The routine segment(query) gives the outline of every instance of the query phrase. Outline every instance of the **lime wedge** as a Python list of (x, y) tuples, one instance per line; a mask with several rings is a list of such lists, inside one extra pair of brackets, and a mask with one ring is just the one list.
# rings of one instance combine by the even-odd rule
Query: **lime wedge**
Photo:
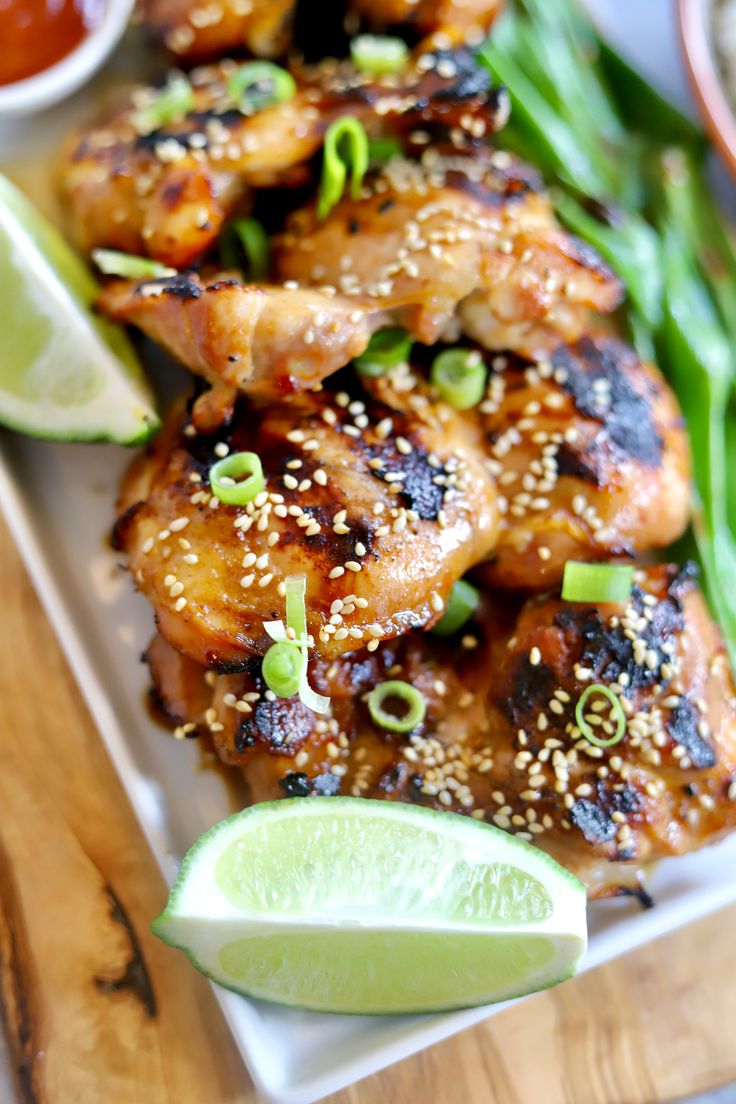
[(468, 818), (401, 804), (350, 798), (318, 797), (260, 804), (224, 820), (202, 836), (188, 852), (166, 907), (151, 927), (159, 938), (184, 951), (194, 966), (222, 986), (253, 997), (313, 1010), (360, 1014), (426, 1012), (492, 1003), (548, 987), (573, 975), (586, 946), (586, 893), (581, 883), (542, 852), (501, 831)]
[(108, 440), (128, 445), (146, 440), (160, 425), (141, 368), (123, 330), (93, 315), (90, 309), (99, 289), (82, 261), (54, 228), (6, 178), (0, 175), (0, 398), (0, 423), (39, 437), (76, 441)]

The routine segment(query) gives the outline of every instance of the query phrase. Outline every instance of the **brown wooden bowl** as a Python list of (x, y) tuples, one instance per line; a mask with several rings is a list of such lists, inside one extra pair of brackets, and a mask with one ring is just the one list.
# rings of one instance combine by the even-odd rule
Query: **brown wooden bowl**
[(712, 0), (678, 0), (679, 30), (689, 78), (699, 107), (710, 135), (732, 173), (736, 176), (736, 111), (731, 105), (725, 92), (712, 38)]

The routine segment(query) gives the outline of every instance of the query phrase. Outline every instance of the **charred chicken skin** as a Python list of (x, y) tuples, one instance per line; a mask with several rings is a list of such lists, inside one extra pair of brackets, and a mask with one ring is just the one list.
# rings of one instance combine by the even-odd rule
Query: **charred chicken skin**
[[(592, 897), (638, 891), (641, 868), (659, 859), (691, 850), (736, 827), (736, 698), (723, 643), (700, 594), (693, 569), (662, 565), (638, 571), (629, 602), (601, 606), (567, 603), (552, 593), (528, 600), (519, 610), (487, 609), (480, 621), (448, 641), (419, 632), (388, 642), (380, 650), (312, 662), (309, 681), (332, 698), (331, 716), (319, 719), (297, 700), (275, 699), (262, 682), (257, 661), (240, 674), (212, 677), (157, 638), (147, 653), (157, 691), (183, 736), (208, 731), (222, 759), (243, 769), (254, 800), (334, 792), (421, 803), (484, 819), (542, 847), (585, 882)], [(386, 679), (403, 679), (423, 692), (426, 717), (411, 734), (395, 734), (375, 725), (365, 699), (372, 689)], [(590, 743), (581, 732), (575, 710), (584, 690), (602, 685), (619, 702), (626, 725), (622, 742), (606, 748)], [(618, 724), (607, 697), (592, 693), (582, 717), (604, 741), (610, 739)]]
[[(320, 653), (330, 657), (438, 621), (453, 583), (492, 549), (496, 538), (498, 492), (486, 466), (479, 436), (461, 415), (417, 389), (403, 393), (380, 380), (368, 394), (354, 378), (349, 390), (326, 390), (262, 409), (241, 401), (218, 431), (201, 434), (187, 415), (175, 414), (147, 454), (134, 464), (123, 488), (115, 539), (129, 554), (134, 579), (153, 603), (160, 631), (178, 649), (208, 667), (237, 669), (271, 645), (262, 623), (284, 617), (284, 581), (289, 574), (307, 572), (308, 628)], [(245, 450), (257, 452), (263, 465), (266, 489), (244, 508), (218, 504), (207, 478), (218, 457)]]
[(63, 149), (59, 182), (77, 244), (85, 253), (95, 247), (108, 247), (151, 257), (177, 269), (190, 265), (214, 246), (229, 216), (248, 210), (253, 188), (306, 183), (310, 178), (309, 160), (321, 149), (325, 132), (334, 121), (349, 115), (363, 121), (371, 134), (402, 136), (425, 126), (442, 136), (451, 134), (463, 146), (477, 146), (506, 122), (509, 104), (505, 91), (491, 88), (488, 72), (477, 65), (471, 50), (421, 52), (400, 76), (371, 77), (331, 60), (301, 73), (294, 98), (251, 113), (233, 98), (228, 83), (239, 66), (230, 60), (192, 72), (193, 109), (151, 131), (140, 122), (140, 112), (158, 96), (157, 89), (139, 89), (115, 114), (72, 135)]
[(591, 249), (562, 230), (554, 215), (551, 202), (536, 173), (501, 150), (487, 157), (443, 155), (429, 148), (418, 161), (394, 159), (368, 181), (361, 200), (345, 199), (321, 222), (313, 205), (295, 214), (275, 248), (275, 275), (305, 285), (333, 285), (339, 293), (363, 301), (367, 296), (423, 343), (434, 343), (452, 322), (489, 349), (515, 351), (528, 356), (544, 355), (562, 341), (577, 340), (587, 323), (590, 311), (607, 312), (618, 306), (622, 296), (621, 282)]
[(370, 182), (367, 198), (340, 202), (325, 221), (318, 221), (313, 207), (296, 214), (276, 246), (275, 271), (287, 286), (248, 286), (225, 276), (204, 282), (192, 274), (141, 282), (116, 281), (104, 288), (99, 306), (116, 320), (135, 324), (199, 375), (263, 397), (311, 387), (362, 352), (374, 330), (390, 324), (404, 326), (415, 339), (429, 345), (458, 323), (488, 349), (508, 349), (533, 358), (551, 353), (563, 340), (577, 340), (586, 327), (591, 309), (610, 312), (621, 299), (621, 283), (594, 253), (561, 230), (533, 172), (499, 154), (484, 163), (469, 157), (431, 155), (422, 162), (394, 161)]
[(501, 497), (502, 522), (491, 562), (481, 570), (489, 585), (524, 588), (546, 587), (561, 580), (566, 561), (607, 559), (667, 546), (681, 536), (688, 524), (690, 505), (690, 465), (687, 435), (675, 397), (657, 369), (641, 362), (630, 348), (614, 338), (588, 334), (572, 346), (559, 346), (549, 358), (531, 364), (512, 357), (495, 357), (486, 398), (479, 408)]
[[(307, 569), (311, 632), (319, 654), (332, 655), (433, 623), (440, 615), (454, 581), (470, 569), (504, 587), (542, 587), (560, 579), (567, 558), (598, 559), (656, 547), (678, 536), (687, 522), (689, 495), (687, 443), (671, 393), (660, 376), (612, 338), (587, 338), (577, 346), (560, 348), (551, 363), (495, 361), (486, 396), (477, 411), (459, 412), (440, 400), (417, 366), (402, 365), (381, 378), (363, 378), (353, 372), (330, 379), (328, 387), (259, 406), (222, 388), (202, 393), (188, 415), (173, 415), (166, 431), (132, 470), (123, 491), (117, 541), (129, 554), (135, 579), (154, 604), (161, 631), (175, 646), (203, 665), (229, 667), (269, 647), (262, 622), (278, 619), (286, 576)], [(258, 452), (264, 467), (266, 490), (245, 508), (220, 505), (209, 483), (209, 470), (219, 457), (244, 450)], [(348, 624), (333, 608), (350, 591), (358, 596)]]

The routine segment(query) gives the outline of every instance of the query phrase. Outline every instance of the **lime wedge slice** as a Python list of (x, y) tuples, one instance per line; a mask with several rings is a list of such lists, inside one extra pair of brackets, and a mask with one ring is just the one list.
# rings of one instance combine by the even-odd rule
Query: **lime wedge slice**
[(313, 1010), (360, 1014), (427, 1012), (491, 1003), (546, 988), (573, 975), (586, 946), (586, 897), (583, 885), (541, 851), (473, 819), (395, 803), (350, 798), (320, 797), (260, 804), (224, 820), (202, 836), (188, 853), (163, 913), (152, 924), (155, 935), (185, 952), (195, 967), (223, 986), (252, 997)]
[(123, 330), (93, 315), (90, 309), (99, 288), (81, 260), (53, 227), (7, 179), (0, 174), (0, 414), (1, 423), (38, 437), (75, 441), (108, 440), (127, 445), (145, 441), (160, 425), (141, 368)]

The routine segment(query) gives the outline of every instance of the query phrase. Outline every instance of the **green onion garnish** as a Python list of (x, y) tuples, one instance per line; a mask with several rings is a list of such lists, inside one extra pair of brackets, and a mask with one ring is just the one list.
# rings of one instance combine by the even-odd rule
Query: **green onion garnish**
[(306, 641), (307, 637), (306, 604), (305, 600), (306, 592), (306, 575), (300, 574), (287, 576), (285, 581), (286, 601), (286, 619), (287, 629), (292, 630), (296, 639)]
[(445, 613), (432, 630), (434, 634), (442, 636), (450, 635), (460, 629), (474, 613), (480, 600), (480, 593), (476, 588), (461, 578), (453, 586), (447, 601)]
[(194, 108), (194, 99), (193, 90), (189, 80), (180, 74), (175, 74), (151, 104), (137, 110), (132, 117), (133, 126), (139, 133), (149, 134), (173, 119), (183, 118)]
[[(576, 723), (582, 734), (590, 743), (598, 747), (605, 748), (612, 747), (623, 740), (626, 728), (626, 716), (620, 701), (610, 688), (602, 684), (592, 684), (585, 689), (579, 699), (575, 708)], [(606, 698), (611, 706), (611, 715), (615, 716), (616, 726), (616, 732), (608, 739), (601, 739), (595, 732), (591, 725), (584, 715), (585, 704), (593, 694), (598, 694)], [(595, 714), (603, 726), (611, 722), (605, 722)]]
[(285, 580), (286, 602), (286, 628), (281, 621), (263, 623), (267, 632), (276, 642), (265, 654), (262, 666), (262, 674), (270, 690), (279, 697), (291, 697), (298, 692), (301, 702), (316, 713), (326, 713), (330, 704), (330, 699), (319, 694), (310, 687), (308, 681), (308, 642), (306, 612), (306, 575), (288, 575)]
[[(411, 731), (421, 723), (426, 713), (426, 704), (422, 693), (410, 684), (400, 680), (390, 680), (379, 684), (369, 693), (367, 700), (368, 708), (374, 723), (380, 727), (393, 732), (404, 733)], [(383, 705), (392, 700), (400, 707), (401, 712), (389, 711)]]
[(398, 72), (405, 67), (409, 54), (408, 46), (399, 38), (395, 37), (364, 34), (352, 39), (350, 45), (351, 58), (357, 69), (363, 72), (374, 74), (381, 74)]
[(368, 138), (365, 129), (358, 119), (353, 116), (346, 116), (332, 124), (326, 131), (324, 144), (322, 174), (320, 182), (317, 203), (317, 213), (320, 220), (324, 219), (332, 208), (338, 203), (343, 194), (349, 168), (351, 175), (351, 195), (354, 200), (359, 197), (363, 179), (368, 166), (369, 156)]
[(627, 601), (630, 597), (633, 579), (633, 566), (628, 564), (593, 564), (571, 561), (567, 561), (565, 565), (561, 599), (572, 602), (591, 602), (598, 603)]
[(393, 158), (403, 156), (404, 152), (402, 145), (396, 140), (388, 137), (369, 138), (369, 165), (371, 168), (378, 167), (388, 162)]
[(354, 365), (359, 372), (366, 376), (375, 377), (383, 375), (387, 370), (407, 360), (411, 350), (412, 343), (408, 333), (404, 329), (397, 327), (389, 327), (377, 331), (371, 338), (368, 345), (362, 354), (354, 359)]
[(443, 399), (458, 410), (465, 410), (477, 405), (481, 400), (486, 388), (487, 371), (479, 353), (473, 350), (456, 348), (446, 350), (435, 357), (431, 369), (431, 380)]
[(296, 82), (289, 72), (269, 61), (250, 61), (239, 67), (228, 80), (227, 89), (229, 95), (242, 113), (251, 114), (269, 106), (289, 100), (295, 95), (297, 89)]
[(300, 648), (291, 642), (274, 643), (265, 654), (262, 664), (262, 672), (264, 680), (271, 691), (279, 697), (288, 698), (298, 693), (301, 684), (304, 664), (303, 656)]
[(91, 255), (94, 262), (100, 271), (106, 275), (113, 275), (130, 279), (160, 279), (176, 275), (177, 270), (166, 266), (156, 261), (147, 258), (108, 249), (94, 249)]
[[(236, 219), (223, 236), (220, 243), (220, 256), (223, 267), (230, 269), (241, 269), (248, 278), (254, 281), (264, 280), (268, 273), (270, 252), (268, 237), (261, 223), (252, 218)], [(245, 254), (245, 264), (242, 263), (241, 254)]]
[(256, 497), (266, 487), (261, 461), (256, 453), (244, 451), (227, 456), (213, 465), (209, 473), (209, 480), (212, 491), (221, 502), (227, 505), (245, 505)]

